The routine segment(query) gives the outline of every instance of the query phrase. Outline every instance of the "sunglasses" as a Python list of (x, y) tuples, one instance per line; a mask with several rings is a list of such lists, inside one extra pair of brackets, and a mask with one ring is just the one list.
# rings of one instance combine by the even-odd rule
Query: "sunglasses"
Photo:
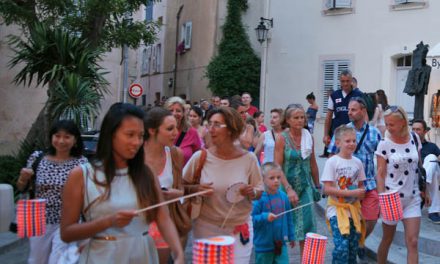
[(364, 109), (365, 107), (366, 109), (366, 103), (364, 99), (360, 97), (354, 97), (350, 99), (350, 103), (351, 102), (353, 101), (358, 103), (362, 105)]
[(388, 110), (384, 113), (386, 115), (388, 111), (388, 115), (391, 111), (391, 113), (399, 113), (405, 121), (406, 119), (405, 114), (400, 110), (399, 106), (393, 105), (394, 106), (389, 106)]

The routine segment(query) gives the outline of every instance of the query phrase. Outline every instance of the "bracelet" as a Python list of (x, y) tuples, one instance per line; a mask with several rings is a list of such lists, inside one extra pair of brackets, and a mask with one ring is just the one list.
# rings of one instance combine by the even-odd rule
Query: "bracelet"
[(285, 190), (288, 191), (290, 189), (292, 189), (291, 185), (287, 185), (286, 187), (285, 185)]

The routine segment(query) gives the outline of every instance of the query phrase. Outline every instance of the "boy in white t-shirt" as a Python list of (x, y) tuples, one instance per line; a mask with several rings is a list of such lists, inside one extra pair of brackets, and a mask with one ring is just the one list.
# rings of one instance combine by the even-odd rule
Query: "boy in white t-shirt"
[(356, 263), (356, 255), (358, 248), (360, 237), (362, 243), (365, 235), (365, 223), (362, 219), (361, 212), (361, 207), (359, 199), (363, 198), (365, 194), (363, 183), (365, 179), (365, 174), (362, 163), (358, 158), (352, 156), (356, 148), (356, 134), (353, 128), (342, 125), (335, 130), (335, 142), (340, 151), (337, 155), (333, 156), (327, 160), (321, 179), (324, 185), (324, 193), (329, 195), (326, 216), (330, 225), (335, 246), (333, 253), (333, 263)]

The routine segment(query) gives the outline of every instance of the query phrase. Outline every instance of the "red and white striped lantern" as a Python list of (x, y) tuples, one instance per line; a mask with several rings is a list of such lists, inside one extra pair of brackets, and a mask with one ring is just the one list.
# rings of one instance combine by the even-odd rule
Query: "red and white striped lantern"
[(41, 236), (45, 234), (46, 228), (46, 217), (45, 213), (46, 205), (46, 199), (34, 199), (32, 200), (19, 200), (17, 204), (17, 220), (18, 236), (22, 238), (26, 237)]
[(205, 239), (199, 239), (194, 241), (193, 246), (193, 264), (199, 264), (203, 263), (210, 264), (234, 264), (234, 246), (235, 238), (228, 236), (218, 236)]
[(380, 211), (382, 219), (388, 221), (398, 221), (402, 219), (403, 217), (403, 210), (398, 191), (392, 190), (379, 194), (379, 199)]
[(306, 236), (304, 247), (302, 262), (304, 264), (320, 264), (324, 263), (326, 250), (327, 237), (314, 233), (307, 233)]

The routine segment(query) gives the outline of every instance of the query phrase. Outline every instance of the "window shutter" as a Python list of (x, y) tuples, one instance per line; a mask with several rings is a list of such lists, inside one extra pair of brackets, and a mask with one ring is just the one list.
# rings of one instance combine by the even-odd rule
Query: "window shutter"
[(336, 6), (334, 7), (339, 8), (350, 8), (351, 6), (351, 0), (336, 0)]
[(338, 8), (351, 8), (351, 0), (327, 0), (326, 3), (326, 7), (327, 9)]
[(161, 44), (157, 44), (156, 49), (156, 69), (155, 67), (156, 71), (154, 72), (160, 72), (161, 70)]
[(395, 4), (401, 4), (409, 2), (410, 2), (412, 1), (404, 0), (395, 0)]
[(323, 78), (322, 101), (323, 110), (322, 113), (326, 113), (328, 106), (328, 99), (332, 92), (340, 89), (339, 74), (344, 70), (349, 70), (349, 61), (342, 60), (340, 61), (324, 61), (323, 66), (323, 74), (324, 74)]
[(152, 21), (153, 19), (153, 3), (152, 1), (150, 2), (146, 5), (145, 12), (145, 21), (148, 22)]
[(143, 49), (142, 56), (142, 66), (141, 70), (142, 74), (147, 74), (148, 57), (147, 56), (147, 49), (145, 49), (147, 48)]
[(152, 48), (151, 55), (152, 53), (151, 59), (151, 63), (152, 69), (151, 69), (153, 73), (156, 72), (156, 55), (155, 57), (156, 52), (156, 48), (154, 45)]
[(184, 37), (185, 43), (185, 49), (190, 49), (191, 47), (192, 28), (192, 22), (190, 21), (191, 22), (186, 22), (185, 25)]

